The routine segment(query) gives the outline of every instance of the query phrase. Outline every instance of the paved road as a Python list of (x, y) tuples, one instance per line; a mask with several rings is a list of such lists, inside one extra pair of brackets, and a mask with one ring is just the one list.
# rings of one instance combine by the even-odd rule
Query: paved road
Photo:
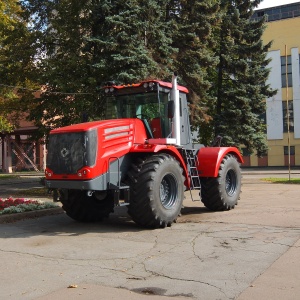
[[(10, 179), (0, 179), (0, 197), (18, 196), (22, 195), (22, 191), (33, 188), (42, 188), (41, 179), (44, 175), (42, 172), (30, 172), (26, 173), (14, 173), (20, 176), (20, 178)], [(289, 172), (289, 169), (259, 168), (243, 168), (242, 171), (244, 182), (251, 180), (251, 181), (262, 178), (274, 177), (287, 178), (300, 178), (300, 169), (294, 169)]]
[(1, 262), (0, 285), (0, 299), (132, 299), (202, 299), (206, 300), (227, 299), (247, 300), (258, 299), (300, 299), (300, 214), (299, 185), (286, 185), (262, 183), (252, 174), (244, 174), (243, 192), (238, 206), (234, 210), (226, 212), (208, 212), (200, 202), (192, 202), (186, 193), (185, 207), (177, 223), (170, 228), (154, 230), (144, 230), (136, 226), (128, 217), (124, 208), (120, 208), (104, 223), (84, 224), (76, 223), (63, 214), (31, 220), (25, 220), (10, 224), (1, 224), (0, 241), (0, 258)]

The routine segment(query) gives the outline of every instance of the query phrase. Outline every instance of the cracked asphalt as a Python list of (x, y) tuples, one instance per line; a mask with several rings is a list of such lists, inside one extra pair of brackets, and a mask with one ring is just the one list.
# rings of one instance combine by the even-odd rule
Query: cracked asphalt
[[(258, 299), (300, 299), (300, 214), (299, 185), (273, 184), (260, 181), (260, 177), (284, 177), (277, 174), (256, 174), (252, 172), (243, 175), (243, 190), (239, 204), (234, 210), (223, 212), (210, 212), (199, 202), (192, 202), (189, 193), (186, 193), (185, 206), (177, 222), (167, 229), (147, 230), (137, 227), (126, 214), (126, 208), (117, 208), (110, 218), (101, 223), (86, 224), (77, 223), (63, 214), (5, 224), (1, 224), (0, 241), (0, 258), (1, 262), (0, 283), (0, 299), (74, 299), (159, 299), (163, 300), (192, 299), (216, 300), (227, 299), (247, 300)], [(292, 175), (299, 178), (299, 172)]]

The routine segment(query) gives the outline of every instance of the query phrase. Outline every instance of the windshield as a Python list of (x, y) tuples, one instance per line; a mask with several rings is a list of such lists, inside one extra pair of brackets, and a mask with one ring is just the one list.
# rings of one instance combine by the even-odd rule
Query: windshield
[(120, 95), (116, 97), (108, 97), (106, 107), (106, 119), (133, 118), (138, 118), (149, 124), (154, 138), (167, 137), (170, 133), (170, 121), (167, 116), (168, 114), (168, 109), (169, 93), (161, 92), (153, 91), (155, 92), (145, 93), (124, 95)]

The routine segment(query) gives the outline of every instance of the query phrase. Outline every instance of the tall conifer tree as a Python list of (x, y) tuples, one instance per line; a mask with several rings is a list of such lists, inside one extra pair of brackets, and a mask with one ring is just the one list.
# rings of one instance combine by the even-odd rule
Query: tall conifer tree
[[(48, 0), (21, 0), (31, 22), (31, 28), (35, 38), (36, 55), (35, 60), (36, 68), (33, 73), (41, 86), (46, 84), (46, 91), (41, 98), (33, 101), (34, 107), (31, 111), (31, 118), (41, 127), (47, 130), (51, 128), (81, 121), (83, 115), (87, 114), (92, 118), (98, 118), (103, 111), (99, 88), (107, 81), (113, 80), (119, 83), (129, 83), (140, 80), (154, 78), (169, 80), (171, 72), (177, 69), (182, 83), (188, 86), (191, 93), (193, 124), (202, 127), (202, 142), (206, 144), (212, 139), (213, 133), (222, 135), (224, 144), (229, 145), (238, 145), (243, 144), (250, 150), (257, 149), (259, 153), (265, 152), (264, 129), (260, 117), (264, 112), (264, 99), (273, 93), (265, 83), (268, 75), (266, 55), (269, 45), (262, 45), (263, 21), (251, 21), (252, 10), (261, 0), (232, 1), (218, 0), (168, 0), (91, 0), (87, 1), (65, 0), (58, 1)], [(206, 123), (211, 117), (213, 122)], [(222, 8), (220, 16), (219, 3)], [(231, 125), (234, 118), (235, 126)]]
[(175, 61), (175, 65), (184, 84), (188, 86), (190, 93), (192, 121), (196, 128), (201, 124), (207, 126), (207, 122), (210, 118), (206, 111), (207, 103), (213, 100), (208, 93), (211, 83), (209, 76), (210, 69), (215, 69), (217, 62), (213, 50), (216, 45), (213, 33), (215, 27), (219, 21), (219, 6), (217, 0), (208, 1), (198, 0), (186, 1), (188, 0), (176, 0), (172, 2), (173, 4), (173, 15), (176, 22), (176, 30), (174, 33), (174, 46), (178, 51)]
[(87, 114), (92, 118), (99, 118), (103, 110), (99, 89), (105, 82), (114, 80), (118, 83), (131, 83), (136, 81), (155, 77), (163, 78), (170, 73), (173, 51), (170, 27), (166, 18), (166, 3), (162, 0), (114, 0), (91, 0), (82, 2), (74, 0), (53, 1), (49, 0), (28, 0), (23, 2), (25, 8), (35, 17), (33, 26), (37, 39), (36, 47), (44, 57), (39, 60), (40, 83), (47, 86), (47, 90), (40, 99), (35, 100), (36, 105), (31, 114), (32, 120), (41, 121), (38, 125), (47, 129), (81, 121), (83, 114)]
[(214, 121), (215, 135), (221, 135), (223, 138), (222, 144), (227, 146), (234, 145), (236, 146), (243, 145), (251, 152), (257, 150), (258, 155), (264, 154), (267, 150), (265, 127), (262, 117), (265, 112), (265, 99), (275, 94), (266, 83), (269, 72), (267, 66), (269, 62), (266, 57), (270, 44), (264, 45), (262, 41), (262, 36), (264, 29), (264, 20), (257, 21), (252, 19), (253, 10), (262, 0), (242, 0), (229, 1), (221, 0), (224, 13), (222, 19), (222, 23), (219, 32), (219, 49), (218, 47), (219, 58), (218, 73), (216, 87), (216, 92), (217, 100)]

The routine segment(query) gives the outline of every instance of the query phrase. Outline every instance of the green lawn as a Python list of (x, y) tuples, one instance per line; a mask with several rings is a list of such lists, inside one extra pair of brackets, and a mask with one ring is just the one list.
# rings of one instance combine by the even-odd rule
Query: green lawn
[(291, 178), (290, 180), (287, 178), (264, 178), (261, 180), (273, 183), (290, 184), (300, 184), (300, 178)]
[(48, 193), (48, 190), (49, 189), (41, 187), (43, 188), (33, 188), (25, 190), (23, 190), (16, 193), (19, 195), (21, 195), (27, 197), (29, 196), (34, 197), (52, 197), (51, 194)]
[(0, 174), (0, 180), (13, 179), (17, 179), (21, 177), (18, 175), (14, 175), (4, 174)]

